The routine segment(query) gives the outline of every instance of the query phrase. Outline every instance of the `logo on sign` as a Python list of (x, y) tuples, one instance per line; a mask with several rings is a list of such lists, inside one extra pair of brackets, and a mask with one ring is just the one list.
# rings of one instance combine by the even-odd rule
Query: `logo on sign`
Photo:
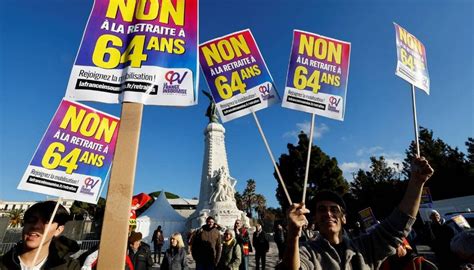
[(187, 71), (182, 74), (178, 72), (174, 71), (169, 71), (165, 74), (164, 78), (166, 82), (163, 85), (163, 93), (166, 94), (177, 94), (186, 95), (187, 91), (188, 90), (184, 89), (180, 88), (180, 86), (183, 82), (188, 72)]
[(328, 109), (329, 111), (333, 111), (334, 112), (339, 113), (338, 107), (340, 102), (342, 98), (338, 98), (333, 96), (330, 96), (328, 102), (329, 100)]
[(96, 195), (92, 191), (96, 185), (100, 182), (100, 179), (98, 179), (94, 180), (93, 178), (89, 177), (85, 179), (83, 184), (80, 190), (81, 193), (89, 195)]
[(275, 97), (274, 96), (270, 94), (271, 86), (268, 82), (266, 85), (262, 85), (258, 87), (258, 89), (261, 94), (261, 96), (263, 100), (267, 100)]
[(171, 85), (173, 85), (173, 82), (178, 82), (176, 83), (181, 84), (185, 78), (188, 72), (187, 71), (182, 75), (178, 72), (172, 71), (170, 71), (165, 74), (165, 80)]

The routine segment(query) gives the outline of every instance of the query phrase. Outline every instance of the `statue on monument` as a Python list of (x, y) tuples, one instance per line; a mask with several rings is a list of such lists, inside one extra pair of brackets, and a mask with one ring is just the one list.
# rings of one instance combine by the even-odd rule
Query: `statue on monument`
[(216, 105), (210, 93), (203, 90), (202, 89), (203, 94), (209, 98), (210, 102), (210, 103), (209, 107), (208, 107), (205, 115), (209, 118), (209, 122), (212, 123), (218, 123), (218, 116), (217, 114)]
[(210, 203), (218, 202), (223, 201), (235, 201), (234, 192), (235, 194), (234, 188), (235, 182), (231, 184), (231, 180), (226, 171), (224, 167), (220, 167), (215, 173), (214, 176), (211, 180), (211, 184), (213, 188), (212, 194), (210, 198)]

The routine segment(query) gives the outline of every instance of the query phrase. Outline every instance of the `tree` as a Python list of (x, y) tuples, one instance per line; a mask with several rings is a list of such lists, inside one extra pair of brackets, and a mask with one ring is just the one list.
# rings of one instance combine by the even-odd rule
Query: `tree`
[[(471, 188), (473, 176), (473, 163), (468, 160), (469, 158), (457, 148), (453, 148), (439, 138), (434, 139), (432, 130), (421, 127), (419, 136), (420, 152), (429, 162), (435, 172), (431, 178), (426, 184), (430, 191), (434, 200), (438, 200), (456, 197), (474, 195), (474, 190)], [(410, 164), (416, 153), (416, 144), (412, 142), (406, 152), (406, 157), (404, 161), (404, 173), (409, 179), (410, 173)], [(465, 143), (468, 148), (468, 153), (472, 153), (472, 138)]]
[[(311, 155), (308, 180), (308, 188), (306, 194), (306, 201), (314, 197), (315, 193), (320, 190), (325, 189), (333, 190), (342, 195), (348, 191), (349, 187), (348, 183), (344, 179), (342, 173), (338, 166), (336, 159), (331, 157), (326, 154), (318, 147), (313, 145), (311, 149)], [(302, 194), (306, 167), (306, 162), (308, 151), (309, 138), (303, 131), (299, 135), (299, 140), (297, 145), (287, 144), (288, 154), (282, 154), (279, 159), (278, 167), (287, 188), (289, 194), (293, 202), (300, 202), (302, 198)], [(285, 212), (289, 205), (286, 196), (275, 172), (274, 176), (278, 183), (276, 194), (277, 199)]]
[(22, 225), (23, 214), (24, 210), (17, 209), (13, 209), (8, 213), (9, 219), (9, 226), (13, 228), (19, 227), (23, 226)]
[(266, 207), (266, 200), (264, 196), (260, 194), (256, 194), (255, 199), (255, 204), (254, 202), (255, 208), (256, 213), (257, 211), (258, 217), (259, 219), (263, 219), (265, 215)]
[(351, 189), (351, 196), (345, 196), (344, 198), (350, 215), (356, 215), (349, 217), (349, 222), (357, 220), (358, 211), (368, 207), (371, 207), (377, 219), (381, 219), (389, 215), (398, 204), (404, 192), (406, 185), (406, 181), (400, 181), (396, 175), (395, 170), (388, 165), (384, 157), (380, 156), (379, 158), (373, 157), (370, 158), (371, 162), (370, 171), (365, 171), (360, 169), (354, 177), (354, 181), (350, 183)]
[(256, 192), (255, 194), (256, 188), (256, 184), (255, 180), (251, 179), (250, 178), (247, 182), (246, 188), (244, 190), (242, 196), (242, 201), (243, 211), (246, 212), (249, 217), (252, 217), (252, 213), (253, 205), (255, 204), (256, 200)]
[(75, 220), (81, 220), (87, 217), (92, 219), (92, 220), (100, 222), (103, 218), (105, 207), (106, 200), (104, 198), (100, 197), (97, 204), (93, 204), (79, 201), (74, 201), (70, 209), (71, 214)]
[(468, 155), (467, 156), (468, 160), (471, 164), (472, 166), (474, 163), (474, 139), (470, 137), (469, 136), (468, 141), (465, 142), (466, 148), (467, 146), (467, 151)]
[(243, 210), (244, 208), (243, 200), (243, 196), (237, 191), (234, 193), (234, 197), (236, 201), (236, 205), (238, 209)]
[(260, 194), (256, 193), (256, 181), (253, 179), (249, 179), (245, 188), (241, 196), (239, 192), (235, 192), (236, 203), (238, 208), (246, 213), (248, 217), (253, 217), (253, 213), (256, 212), (259, 218), (263, 218), (266, 208), (266, 200), (264, 196)]

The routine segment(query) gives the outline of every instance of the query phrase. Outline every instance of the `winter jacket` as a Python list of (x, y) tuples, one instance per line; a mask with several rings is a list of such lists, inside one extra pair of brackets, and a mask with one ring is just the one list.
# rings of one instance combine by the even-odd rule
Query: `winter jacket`
[(253, 247), (255, 248), (255, 252), (259, 254), (266, 253), (269, 251), (269, 242), (267, 238), (266, 233), (262, 230), (259, 232), (254, 232), (252, 241), (253, 243)]
[(341, 245), (345, 255), (343, 268), (340, 266), (341, 260), (335, 248), (323, 237), (318, 237), (316, 240), (307, 242), (300, 246), (300, 260), (301, 269), (313, 269), (317, 270), (330, 269), (338, 270), (341, 269), (347, 270), (352, 269), (364, 270), (373, 269), (378, 269), (385, 258), (391, 255), (395, 254), (398, 244), (402, 242), (401, 238), (407, 236), (415, 219), (396, 209), (395, 209), (389, 217), (377, 226), (369, 233), (353, 239), (343, 237)]
[(142, 241), (137, 251), (135, 253), (130, 247), (128, 250), (128, 255), (134, 267), (134, 270), (150, 270), (152, 269), (153, 261), (151, 255), (151, 251), (149, 245), (143, 242)]
[(205, 225), (200, 229), (198, 230), (196, 234), (193, 238), (192, 249), (192, 255), (197, 264), (212, 265), (210, 264), (216, 265), (219, 261), (221, 253), (221, 235), (218, 229), (214, 227), (210, 229)]
[[(80, 269), (80, 265), (78, 261), (70, 257), (70, 255), (78, 251), (79, 247), (77, 243), (72, 240), (62, 236), (53, 239), (51, 243), (49, 248), (49, 252), (47, 260), (41, 269), (48, 270), (60, 270), (67, 269), (78, 270)], [(18, 256), (22, 253), (23, 247), (23, 243), (20, 241), (18, 244), (0, 258), (0, 270), (21, 270), (20, 262)]]
[(188, 267), (186, 264), (185, 260), (186, 256), (186, 252), (184, 248), (169, 248), (165, 253), (162, 264), (161, 263), (160, 270), (181, 270), (188, 269)]
[(241, 248), (242, 256), (248, 256), (248, 254), (252, 252), (252, 246), (250, 240), (249, 234), (247, 229), (246, 228), (242, 228), (238, 230), (234, 230), (235, 232), (235, 238), (237, 242)]
[(224, 242), (222, 246), (222, 252), (220, 260), (217, 267), (217, 270), (238, 270), (242, 259), (241, 249), (239, 245), (235, 239), (232, 239), (228, 242)]

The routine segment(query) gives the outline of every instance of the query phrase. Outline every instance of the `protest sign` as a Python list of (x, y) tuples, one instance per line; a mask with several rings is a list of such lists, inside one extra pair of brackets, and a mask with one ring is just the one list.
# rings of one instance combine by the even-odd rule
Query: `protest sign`
[(423, 90), (428, 94), (430, 93), (430, 81), (427, 66), (426, 50), (423, 44), (418, 39), (396, 23), (394, 23), (396, 34), (397, 58), (397, 62), (396, 75), (413, 85)]
[(67, 100), (63, 100), (59, 106), (30, 163), (17, 189), (26, 190), (96, 204), (110, 169), (114, 154), (119, 124), (119, 119), (115, 117), (78, 103)]
[(456, 224), (461, 228), (465, 230), (465, 229), (469, 229), (471, 228), (469, 224), (463, 215), (457, 215), (451, 218), (455, 223)]
[(372, 211), (371, 207), (368, 207), (358, 212), (366, 229), (367, 230), (369, 231), (378, 223), (376, 218)]
[(421, 197), (420, 208), (433, 208), (433, 203), (431, 195), (429, 188), (430, 187), (423, 187), (422, 193)]
[(198, 0), (181, 0), (177, 1), (165, 0), (149, 1), (125, 0), (95, 0), (70, 77), (67, 89), (66, 97), (77, 100), (88, 100), (109, 103), (117, 103), (124, 101), (155, 105), (189, 106), (197, 104), (198, 66), (197, 62), (198, 28)]
[(279, 101), (280, 99), (274, 85), (273, 80), (251, 32), (247, 29), (208, 41), (200, 45), (200, 63), (211, 93), (216, 104), (217, 110), (223, 122), (231, 120), (265, 108)]
[(299, 30), (294, 30), (293, 35), (293, 43), (289, 63), (287, 79), (282, 105), (284, 107), (303, 111), (339, 120), (344, 119), (350, 57), (350, 43)]

